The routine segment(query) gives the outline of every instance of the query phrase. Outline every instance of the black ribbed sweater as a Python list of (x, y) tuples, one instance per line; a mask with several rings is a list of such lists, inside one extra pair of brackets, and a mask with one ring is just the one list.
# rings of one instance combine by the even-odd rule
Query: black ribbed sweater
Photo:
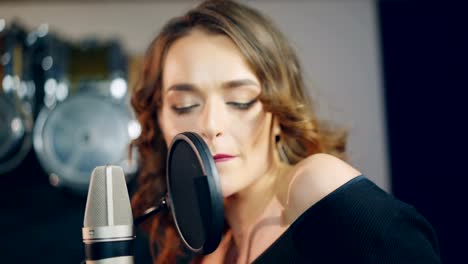
[(385, 264), (396, 263), (440, 263), (438, 243), (434, 230), (424, 217), (417, 212), (415, 208), (398, 200), (361, 175), (345, 184), (309, 208), (262, 254), (255, 260), (254, 264), (267, 263), (379, 263)]

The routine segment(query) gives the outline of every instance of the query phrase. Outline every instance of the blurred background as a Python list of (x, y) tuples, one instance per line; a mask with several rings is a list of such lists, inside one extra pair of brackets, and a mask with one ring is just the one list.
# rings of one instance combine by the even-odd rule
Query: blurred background
[[(0, 227), (0, 256), (3, 263), (81, 263), (84, 255), (81, 236), (87, 188), (91, 171), (96, 165), (117, 164), (124, 168), (131, 193), (137, 169), (134, 160), (127, 160), (128, 142), (139, 135), (140, 129), (128, 104), (132, 89), (137, 79), (146, 47), (169, 18), (181, 14), (200, 1), (101, 0), (96, 1), (52, 0), (46, 1), (24, 0), (0, 0)], [(381, 187), (403, 201), (412, 205), (432, 223), (438, 235), (443, 263), (461, 263), (463, 250), (468, 243), (468, 232), (464, 192), (467, 173), (462, 171), (466, 149), (463, 136), (464, 102), (461, 92), (468, 87), (467, 19), (461, 6), (445, 2), (390, 0), (259, 0), (246, 2), (271, 17), (291, 41), (301, 59), (309, 89), (320, 118), (330, 120), (349, 131), (348, 153), (350, 162)], [(145, 235), (138, 233), (136, 263), (150, 263)]]

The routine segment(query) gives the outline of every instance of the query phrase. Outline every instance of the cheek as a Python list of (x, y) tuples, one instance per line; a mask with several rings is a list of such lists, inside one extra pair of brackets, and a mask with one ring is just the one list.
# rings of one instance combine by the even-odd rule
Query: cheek
[(255, 152), (256, 153), (263, 152), (269, 141), (269, 127), (270, 114), (265, 113), (260, 106), (259, 112), (257, 111), (244, 117), (243, 119), (238, 121), (237, 124), (243, 124), (241, 125), (233, 126), (237, 129), (236, 135), (239, 136), (238, 140), (242, 141), (242, 143), (244, 150), (251, 153)]
[(164, 107), (159, 115), (159, 125), (160, 127), (167, 145), (168, 146), (170, 145), (174, 137), (180, 133), (190, 131), (199, 133), (200, 127), (198, 119), (196, 117), (190, 116), (182, 117), (172, 113), (170, 109), (164, 109)]
[(183, 127), (181, 127), (181, 122), (176, 122), (174, 121), (175, 119), (171, 117), (167, 111), (168, 110), (162, 109), (158, 119), (159, 119), (159, 125), (165, 141), (167, 146), (169, 147), (174, 137), (178, 134), (185, 131)]

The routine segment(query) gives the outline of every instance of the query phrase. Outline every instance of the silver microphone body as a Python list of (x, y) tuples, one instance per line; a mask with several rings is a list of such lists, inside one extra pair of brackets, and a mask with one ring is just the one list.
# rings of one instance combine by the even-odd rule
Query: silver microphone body
[(99, 166), (94, 169), (91, 176), (82, 231), (83, 241), (85, 247), (86, 261), (87, 264), (105, 264), (109, 263), (120, 264), (134, 264), (133, 249), (135, 235), (131, 207), (123, 169), (117, 166)]

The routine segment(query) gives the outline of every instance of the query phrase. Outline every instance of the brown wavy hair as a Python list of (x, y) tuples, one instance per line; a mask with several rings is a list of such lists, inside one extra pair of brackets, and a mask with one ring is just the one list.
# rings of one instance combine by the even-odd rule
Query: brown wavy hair
[[(305, 94), (305, 87), (299, 62), (295, 53), (284, 36), (269, 19), (250, 7), (231, 1), (209, 0), (188, 11), (185, 15), (174, 18), (167, 23), (150, 45), (145, 56), (142, 73), (137, 84), (131, 102), (142, 128), (142, 134), (131, 143), (139, 149), (139, 164), (138, 189), (132, 197), (132, 205), (135, 216), (140, 215), (148, 208), (152, 206), (165, 194), (166, 188), (165, 180), (167, 148), (158, 125), (158, 112), (161, 106), (161, 98), (163, 63), (168, 50), (173, 43), (195, 28), (211, 34), (222, 34), (229, 37), (239, 48), (245, 59), (260, 81), (262, 89), (259, 99), (263, 104), (265, 110), (272, 113), (279, 121), (281, 132), (280, 138), (289, 162), (294, 164), (314, 153), (328, 153), (344, 159), (346, 131), (336, 129), (316, 120), (311, 101)], [(170, 212), (163, 212), (143, 224), (143, 228), (150, 234), (150, 240), (154, 264), (175, 263), (178, 256), (183, 255), (183, 245), (178, 235)]]

